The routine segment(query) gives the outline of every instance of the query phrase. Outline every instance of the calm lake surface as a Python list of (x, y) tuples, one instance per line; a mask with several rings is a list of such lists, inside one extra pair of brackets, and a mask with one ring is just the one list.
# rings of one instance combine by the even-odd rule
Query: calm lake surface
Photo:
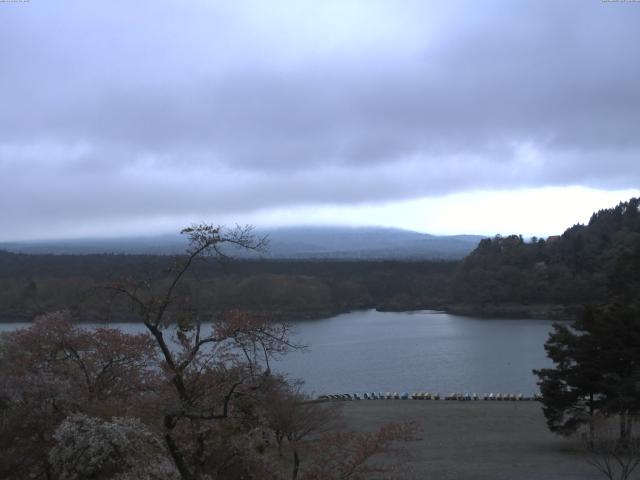
[[(430, 311), (408, 312), (378, 312), (371, 310), (354, 312), (320, 320), (293, 322), (294, 340), (309, 347), (304, 351), (290, 354), (274, 364), (274, 368), (294, 378), (305, 379), (305, 391), (316, 394), (329, 393), (429, 391), (444, 394), (454, 392), (502, 392), (532, 394), (538, 390), (531, 369), (551, 366), (543, 347), (553, 322), (548, 320), (471, 318)], [(145, 331), (142, 324), (109, 324), (130, 332)], [(0, 324), (0, 331), (14, 329), (26, 324)]]

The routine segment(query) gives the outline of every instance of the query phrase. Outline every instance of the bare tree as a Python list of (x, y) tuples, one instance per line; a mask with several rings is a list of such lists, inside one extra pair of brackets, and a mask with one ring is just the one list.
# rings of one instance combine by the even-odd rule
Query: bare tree
[[(386, 474), (398, 468), (397, 457), (408, 453), (397, 447), (398, 443), (415, 440), (420, 429), (414, 422), (400, 424), (392, 423), (384, 426), (374, 432), (368, 433), (358, 433), (351, 431), (330, 432), (322, 435), (305, 445), (306, 449), (312, 460), (302, 476), (303, 480), (364, 480)], [(370, 460), (380, 456), (386, 456), (383, 460), (374, 463)]]
[(610, 480), (628, 480), (636, 469), (640, 464), (640, 443), (637, 439), (623, 442), (619, 440), (603, 440), (589, 444), (587, 462), (601, 473), (606, 478)]
[[(215, 431), (211, 421), (228, 419), (247, 413), (236, 407), (237, 400), (255, 394), (270, 374), (268, 359), (296, 348), (289, 340), (289, 329), (285, 324), (272, 322), (263, 316), (235, 311), (215, 317), (209, 330), (202, 326), (201, 312), (191, 307), (178, 290), (181, 283), (197, 261), (210, 257), (219, 261), (229, 258), (227, 247), (260, 251), (265, 247), (267, 240), (253, 236), (251, 227), (237, 227), (231, 231), (219, 226), (201, 224), (182, 230), (182, 234), (188, 236), (189, 244), (185, 255), (177, 258), (173, 266), (167, 273), (167, 281), (159, 293), (150, 281), (133, 281), (111, 284), (108, 288), (129, 299), (133, 308), (155, 340), (161, 352), (166, 376), (172, 387), (173, 394), (164, 413), (165, 443), (182, 478), (188, 480), (197, 479), (210, 463), (210, 454), (216, 449), (207, 447)], [(167, 336), (167, 328), (173, 323), (178, 323), (175, 346)]]
[(285, 382), (274, 382), (267, 391), (264, 405), (264, 413), (268, 426), (272, 430), (277, 442), (279, 456), (282, 456), (283, 442), (287, 440), (292, 462), (292, 480), (298, 478), (301, 459), (301, 448), (304, 441), (328, 432), (335, 429), (339, 415), (338, 404), (320, 402), (313, 400), (301, 391), (301, 384), (291, 385)]

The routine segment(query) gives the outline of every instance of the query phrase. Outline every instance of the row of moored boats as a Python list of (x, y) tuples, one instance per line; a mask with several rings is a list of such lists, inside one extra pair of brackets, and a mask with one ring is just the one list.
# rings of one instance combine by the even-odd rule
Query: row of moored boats
[(538, 394), (531, 396), (526, 396), (522, 394), (502, 393), (488, 393), (484, 394), (470, 393), (453, 393), (441, 396), (439, 393), (421, 392), (415, 392), (411, 394), (407, 392), (400, 393), (396, 392), (377, 393), (373, 392), (360, 395), (356, 393), (352, 394), (342, 394), (322, 395), (317, 398), (324, 401), (336, 400), (372, 400), (393, 399), (406, 400), (410, 399), (417, 400), (438, 400), (475, 401), (481, 400), (490, 401), (525, 401), (540, 400), (542, 395)]

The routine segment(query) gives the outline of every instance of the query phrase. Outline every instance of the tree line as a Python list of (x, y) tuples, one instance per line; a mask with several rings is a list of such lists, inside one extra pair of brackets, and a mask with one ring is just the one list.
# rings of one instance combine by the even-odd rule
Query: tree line
[(482, 240), (474, 251), (462, 261), (452, 280), (451, 287), (451, 302), (477, 306), (511, 304), (531, 305), (540, 304), (574, 306), (605, 302), (609, 296), (610, 282), (627, 282), (629, 276), (620, 276), (629, 261), (640, 256), (640, 199), (633, 198), (612, 208), (599, 211), (593, 214), (587, 225), (575, 225), (565, 231), (562, 235), (541, 239), (534, 238), (528, 241), (519, 235), (499, 236)]
[[(180, 287), (199, 299), (204, 310), (227, 310), (231, 308), (265, 312), (286, 318), (317, 318), (355, 309), (374, 308), (403, 310), (439, 306), (446, 301), (448, 282), (458, 263), (441, 261), (309, 261), (235, 260), (232, 264), (216, 262), (198, 262), (193, 267), (193, 274)], [(66, 309), (83, 320), (133, 320), (125, 303), (99, 288), (103, 283), (124, 278), (143, 278), (160, 286), (166, 279), (163, 273), (171, 257), (154, 255), (41, 255), (18, 254), (0, 251), (0, 319), (29, 320), (48, 311)]]

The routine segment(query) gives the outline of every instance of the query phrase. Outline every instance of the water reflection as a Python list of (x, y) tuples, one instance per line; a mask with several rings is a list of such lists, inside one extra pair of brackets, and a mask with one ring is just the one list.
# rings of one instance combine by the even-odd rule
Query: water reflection
[(531, 369), (550, 365), (544, 351), (543, 345), (551, 328), (552, 321), (540, 320), (513, 320), (469, 318), (429, 311), (401, 313), (367, 311), (351, 313), (313, 322), (298, 322), (294, 324), (297, 340), (310, 346), (307, 352), (288, 355), (276, 367), (294, 377), (305, 378), (307, 391), (319, 393), (378, 391), (437, 391), (441, 393), (457, 391), (466, 392), (509, 392), (531, 394), (537, 390)]

